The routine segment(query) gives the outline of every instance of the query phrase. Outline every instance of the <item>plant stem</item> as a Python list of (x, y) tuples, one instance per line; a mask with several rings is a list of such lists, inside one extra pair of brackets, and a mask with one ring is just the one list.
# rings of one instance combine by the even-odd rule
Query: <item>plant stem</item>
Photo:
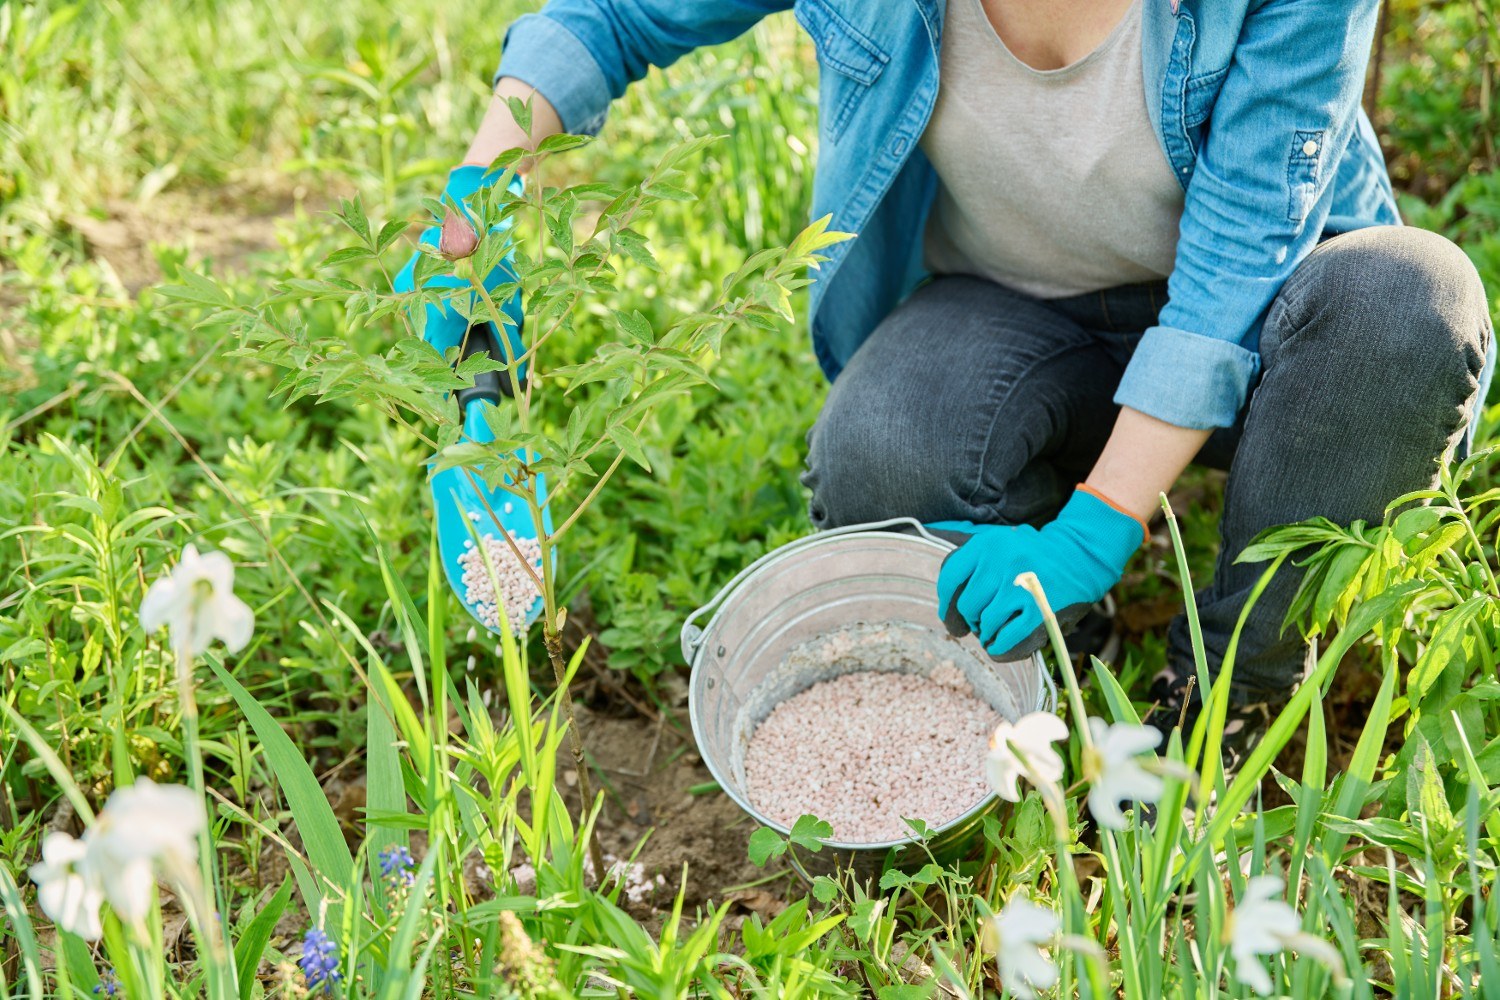
[[(562, 644), (554, 596), (550, 582), (544, 593), (546, 605), (543, 619), (544, 643), (553, 671), (557, 691), (562, 703), (568, 730), (570, 748), (578, 777), (580, 800), (580, 826), (588, 830), (588, 850), (597, 881), (602, 884), (605, 874), (602, 852), (593, 829), (586, 822), (586, 818), (593, 805), (593, 794), (580, 731), (576, 721), (563, 655)], [(548, 546), (543, 547), (543, 559), (547, 559)]]
[[(198, 834), (198, 875), (202, 888), (199, 898), (206, 901), (211, 900), (219, 915), (227, 912), (214, 871), (215, 854), (210, 825), (207, 819), (207, 797), (199, 729), (199, 717), (193, 682), (193, 663), (191, 654), (186, 647), (180, 647), (175, 652), (179, 700), (183, 721), (184, 743), (189, 769), (189, 785), (205, 807), (205, 821)], [(228, 997), (225, 957), (229, 952), (227, 923), (217, 923), (215, 911), (202, 914), (200, 932), (209, 960), (209, 997)]]

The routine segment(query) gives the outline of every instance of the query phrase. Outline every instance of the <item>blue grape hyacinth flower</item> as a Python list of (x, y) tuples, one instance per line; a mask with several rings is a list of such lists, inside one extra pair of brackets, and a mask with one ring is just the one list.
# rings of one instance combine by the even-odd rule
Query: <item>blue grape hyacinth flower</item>
[(415, 882), (415, 861), (407, 847), (399, 845), (393, 845), (380, 852), (376, 857), (383, 877), (394, 887), (411, 887)]
[(308, 989), (330, 988), (341, 980), (338, 947), (331, 937), (315, 926), (307, 931), (303, 940), (303, 951), (298, 963), (304, 975)]
[(105, 966), (100, 975), (99, 981), (93, 988), (92, 993), (97, 996), (112, 998), (122, 996), (121, 985), (117, 976), (112, 966)]

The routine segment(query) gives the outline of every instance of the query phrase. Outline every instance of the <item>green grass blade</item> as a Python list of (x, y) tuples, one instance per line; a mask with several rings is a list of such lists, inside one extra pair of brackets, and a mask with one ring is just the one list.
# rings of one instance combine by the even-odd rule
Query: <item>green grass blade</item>
[(266, 905), (249, 923), (234, 946), (234, 954), (239, 998), (251, 998), (256, 977), (256, 973), (275, 927), (290, 900), (292, 885), (291, 878), (285, 878), (280, 887)]
[[(210, 661), (211, 668), (230, 693), (251, 725), (262, 745), (270, 770), (275, 774), (290, 808), (313, 870), (336, 886), (349, 882), (353, 866), (353, 858), (334, 813), (308, 761), (270, 713), (220, 665)], [(321, 899), (304, 899), (310, 912), (316, 913)]]
[[(391, 710), (386, 693), (372, 683), (369, 694), (371, 701), (367, 709), (367, 813), (386, 815), (403, 812), (407, 804), (396, 732), (391, 720)], [(381, 827), (370, 827), (366, 833), (370, 843), (370, 872), (373, 881), (379, 881), (378, 855), (381, 850), (396, 844), (405, 845), (408, 839), (405, 831)]]
[(22, 900), (19, 888), (6, 867), (0, 865), (0, 901), (4, 906), (13, 935), (19, 944), (22, 969), (31, 1000), (43, 1000), (42, 966), (38, 944), (29, 914)]

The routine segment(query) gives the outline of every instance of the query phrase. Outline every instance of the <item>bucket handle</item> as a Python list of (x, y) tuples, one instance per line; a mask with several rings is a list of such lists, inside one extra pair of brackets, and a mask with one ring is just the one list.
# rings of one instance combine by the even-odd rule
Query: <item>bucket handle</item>
[(706, 603), (691, 613), (683, 624), (681, 632), (681, 648), (685, 661), (691, 665), (705, 635), (705, 629), (696, 624), (697, 620), (715, 611), (740, 583), (773, 557), (779, 557), (833, 536), (900, 528), (912, 530), (921, 537), (952, 548), (952, 543), (932, 533), (917, 519), (910, 517), (899, 517), (885, 520), (851, 525), (819, 531), (767, 552), (736, 574)]

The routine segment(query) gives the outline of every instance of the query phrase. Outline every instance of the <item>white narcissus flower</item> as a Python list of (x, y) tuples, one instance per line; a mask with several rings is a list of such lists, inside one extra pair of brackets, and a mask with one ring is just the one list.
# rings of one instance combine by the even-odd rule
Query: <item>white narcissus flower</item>
[(1089, 809), (1102, 828), (1124, 830), (1127, 824), (1118, 804), (1122, 801), (1157, 802), (1164, 788), (1161, 777), (1146, 770), (1139, 760), (1140, 755), (1153, 751), (1161, 742), (1161, 733), (1153, 728), (1125, 723), (1108, 724), (1101, 719), (1090, 717), (1088, 721), (1093, 747), (1085, 748), (1083, 759), (1084, 776), (1091, 786), (1088, 798)]
[(985, 765), (987, 777), (992, 788), (1001, 798), (1011, 802), (1020, 802), (1019, 778), (1024, 777), (1036, 785), (1052, 785), (1061, 779), (1064, 769), (1063, 760), (1051, 744), (1068, 737), (1067, 725), (1057, 716), (1049, 712), (1034, 712), (1023, 717), (1015, 723), (1001, 722), (993, 732)]
[(985, 945), (995, 952), (1001, 983), (1010, 994), (1019, 1000), (1034, 1000), (1036, 990), (1046, 990), (1057, 982), (1059, 974), (1054, 962), (1041, 950), (1041, 946), (1054, 940), (1059, 928), (1059, 920), (1053, 912), (1034, 903), (1025, 894), (1017, 894), (984, 927)]
[(80, 840), (65, 833), (51, 833), (42, 843), (42, 861), (30, 869), (42, 910), (58, 927), (94, 941), (103, 933), (98, 910), (105, 900), (124, 923), (138, 926), (151, 909), (158, 870), (174, 881), (190, 883), (195, 877), (196, 839), (208, 821), (201, 799), (186, 786), (160, 785), (141, 777), (133, 785), (113, 791), (96, 820)]
[(147, 632), (155, 632), (164, 625), (169, 626), (172, 646), (179, 654), (196, 655), (206, 650), (214, 638), (221, 638), (230, 652), (236, 652), (247, 644), (253, 631), (253, 611), (233, 593), (234, 566), (223, 552), (213, 551), (200, 555), (195, 546), (188, 544), (175, 568), (151, 584), (141, 605), (140, 621)]
[(1250, 879), (1240, 903), (1228, 914), (1225, 931), (1235, 963), (1235, 975), (1259, 994), (1268, 996), (1273, 990), (1273, 981), (1258, 956), (1276, 954), (1289, 947), (1314, 958), (1332, 971), (1336, 978), (1343, 979), (1344, 969), (1341, 956), (1329, 942), (1301, 930), (1301, 921), (1292, 906), (1282, 899), (1283, 883), (1277, 876), (1261, 875)]
[(87, 839), (81, 841), (64, 832), (53, 831), (42, 840), (40, 862), (29, 869), (30, 878), (38, 885), (38, 902), (43, 912), (60, 929), (77, 935), (88, 941), (98, 940), (102, 935), (100, 914), (103, 892), (85, 864), (88, 848)]
[(89, 867), (96, 872), (109, 903), (122, 920), (136, 924), (149, 912), (158, 867), (174, 878), (186, 877), (191, 871), (197, 855), (197, 837), (208, 822), (202, 800), (189, 788), (178, 785), (160, 785), (141, 777), (133, 785), (113, 791), (90, 834)]

